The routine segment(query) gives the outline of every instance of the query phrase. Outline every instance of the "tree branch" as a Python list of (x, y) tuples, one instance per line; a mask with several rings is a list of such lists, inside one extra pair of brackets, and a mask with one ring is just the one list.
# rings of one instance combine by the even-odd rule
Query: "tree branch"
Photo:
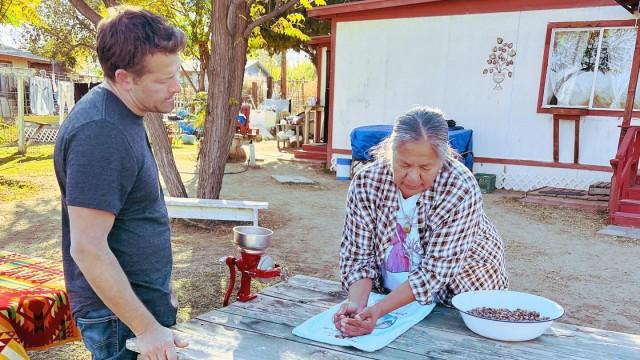
[(181, 63), (180, 68), (184, 75), (187, 79), (191, 86), (195, 93), (196, 92), (197, 94), (198, 90), (197, 87), (196, 87), (191, 78), (190, 75), (185, 69)]
[(90, 21), (96, 26), (102, 18), (98, 13), (94, 10), (83, 0), (68, 0), (74, 7), (78, 11)]
[(87, 48), (85, 49), (91, 50), (95, 50), (95, 46), (91, 44), (83, 43), (79, 43), (72, 45), (72, 49), (76, 49), (80, 47)]
[(0, 8), (2, 13), (0, 15), (0, 22), (3, 23), (5, 22), (5, 18), (7, 14), (10, 7), (12, 6), (13, 0), (12, 0), (7, 4), (6, 8), (2, 9), (3, 8), (5, 4), (4, 1), (0, 2)]
[(103, 2), (107, 8), (116, 6), (120, 4), (118, 0), (103, 0)]
[(273, 11), (262, 16), (254, 21), (248, 25), (243, 34), (244, 38), (248, 39), (253, 29), (273, 19), (282, 15), (292, 7), (300, 1), (298, 0), (289, 0), (289, 1), (273, 10)]

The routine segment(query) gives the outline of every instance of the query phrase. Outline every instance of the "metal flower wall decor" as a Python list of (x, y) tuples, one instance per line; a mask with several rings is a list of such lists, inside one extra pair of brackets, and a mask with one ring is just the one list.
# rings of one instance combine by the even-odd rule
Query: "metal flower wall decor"
[(491, 74), (494, 82), (495, 83), (494, 90), (502, 90), (501, 84), (505, 79), (507, 77), (511, 78), (513, 74), (511, 67), (514, 63), (513, 59), (516, 55), (516, 51), (513, 47), (513, 43), (506, 43), (503, 38), (499, 37), (497, 39), (497, 45), (494, 46), (491, 53), (486, 61), (489, 66), (483, 70), (483, 74)]

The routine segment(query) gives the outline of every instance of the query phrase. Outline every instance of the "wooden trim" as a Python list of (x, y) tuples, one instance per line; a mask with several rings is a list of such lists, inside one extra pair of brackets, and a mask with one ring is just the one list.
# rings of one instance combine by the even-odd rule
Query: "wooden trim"
[(316, 46), (317, 47), (330, 46), (331, 40), (331, 36), (329, 35), (323, 35), (319, 36), (316, 36), (312, 37), (310, 41), (307, 42), (308, 45)]
[[(547, 108), (543, 107), (544, 93), (546, 83), (549, 51), (551, 44), (551, 36), (554, 29), (580, 28), (597, 27), (624, 27), (629, 26), (633, 27), (635, 24), (635, 20), (602, 20), (598, 21), (559, 22), (548, 22), (543, 57), (538, 97), (538, 113), (545, 113), (569, 115), (623, 117), (626, 110), (614, 110), (592, 109), (553, 108)], [(637, 36), (636, 47), (632, 64), (632, 69), (637, 68), (638, 54), (638, 42), (640, 40)], [(633, 73), (630, 82), (633, 80)]]
[[(602, 109), (594, 110), (583, 109), (561, 108), (543, 108), (536, 112), (540, 113), (568, 115), (589, 116), (614, 117), (621, 117), (625, 114), (623, 110), (600, 110)], [(636, 112), (640, 113), (637, 109)]]
[(334, 101), (335, 85), (336, 43), (337, 21), (333, 18), (331, 21), (331, 44), (330, 49), (331, 53), (329, 75), (329, 93), (328, 110), (325, 102), (325, 111), (329, 111), (327, 124), (324, 124), (328, 127), (327, 152), (327, 164), (331, 164), (332, 154), (333, 118), (335, 105)]
[(538, 112), (548, 112), (550, 113), (552, 109), (546, 109), (542, 107), (542, 104), (544, 96), (544, 92), (546, 83), (548, 63), (548, 52), (551, 44), (552, 24), (547, 24), (547, 31), (545, 39), (545, 44), (543, 52), (543, 57), (541, 73), (541, 78), (539, 87), (538, 102)]
[[(594, 165), (571, 163), (551, 162), (537, 161), (531, 160), (509, 159), (482, 157), (474, 157), (474, 162), (476, 163), (499, 164), (525, 166), (540, 167), (557, 168), (561, 168), (581, 170), (612, 172), (612, 168), (608, 166)], [(353, 154), (351, 149), (336, 149), (334, 148), (329, 151), (334, 154), (349, 155)]]
[(560, 168), (582, 170), (609, 172), (613, 171), (611, 167), (607, 166), (597, 165), (575, 164), (571, 163), (549, 162), (529, 160), (507, 159), (483, 157), (474, 157), (474, 162), (477, 163), (500, 164), (510, 165), (527, 166), (537, 167)]
[(553, 114), (553, 158), (554, 162), (559, 162), (559, 124), (560, 120), (565, 120), (574, 121), (574, 163), (578, 164), (579, 144), (579, 135), (580, 119), (580, 115), (575, 115)]
[(580, 119), (578, 118), (574, 123), (574, 164), (579, 164), (579, 158), (580, 128)]
[(442, 1), (440, 0), (367, 0), (351, 3), (346, 3), (313, 8), (307, 11), (308, 16), (312, 17), (327, 18), (337, 15), (342, 15), (355, 12), (382, 9), (392, 7), (403, 6), (423, 3), (426, 2)]
[(555, 116), (553, 118), (553, 161), (558, 163), (559, 159), (559, 118)]
[(629, 19), (625, 20), (606, 20), (586, 21), (564, 22), (550, 22), (549, 25), (553, 28), (578, 28), (601, 27), (624, 27), (628, 26), (632, 27), (635, 26), (635, 20)]
[[(559, 108), (546, 108), (538, 113), (554, 114), (567, 115), (589, 116), (612, 117), (618, 118), (624, 116), (624, 110), (591, 110), (581, 109)], [(632, 113), (632, 117), (640, 117), (640, 109), (634, 109)]]
[[(322, 95), (321, 91), (322, 79), (322, 75), (323, 71), (322, 66), (324, 65), (322, 62), (322, 57), (324, 46), (318, 46), (316, 49), (316, 59), (317, 81), (317, 90), (316, 101), (318, 106), (321, 106), (320, 102)], [(321, 122), (324, 117), (322, 113), (319, 117), (317, 113), (316, 114), (314, 134), (314, 143), (320, 143), (320, 138), (322, 134), (320, 134)], [(326, 98), (325, 101), (326, 104)]]
[[(575, 28), (598, 27), (634, 26), (635, 20), (608, 20), (606, 21), (593, 21), (571, 22), (556, 22), (548, 24), (543, 57), (543, 66), (541, 72), (541, 77), (538, 101), (538, 113), (568, 114), (598, 116), (620, 117), (625, 115), (623, 110), (607, 110), (585, 109), (555, 108), (542, 108), (547, 71), (549, 50), (551, 43), (551, 36), (553, 29), (562, 28)], [(637, 62), (637, 52), (634, 53), (633, 64)]]
[(0, 58), (4, 61), (11, 61), (12, 63), (18, 60), (27, 62), (27, 64), (31, 63), (42, 64), (51, 65), (53, 61), (49, 60), (45, 60), (35, 59), (34, 58), (15, 55), (4, 54), (0, 54)]
[(640, 30), (636, 28), (636, 41), (633, 60), (631, 68), (632, 70), (629, 82), (626, 101), (618, 146), (620, 145), (628, 127), (629, 127), (633, 113), (633, 109), (638, 78), (640, 65)]
[(620, 6), (613, 0), (539, 0), (533, 1), (511, 0), (449, 0), (445, 1), (439, 0), (368, 0), (314, 8), (308, 11), (308, 16), (323, 18), (338, 18), (353, 20), (368, 20), (448, 15), (469, 14), (538, 10), (603, 6)]
[(331, 149), (331, 151), (333, 154), (350, 155), (352, 154), (352, 150), (350, 149)]
[(573, 115), (553, 114), (553, 158), (554, 162), (559, 162), (559, 124), (560, 120), (565, 120), (574, 121), (574, 158), (573, 160), (574, 164), (578, 164), (579, 148), (579, 137), (580, 119), (580, 115)]

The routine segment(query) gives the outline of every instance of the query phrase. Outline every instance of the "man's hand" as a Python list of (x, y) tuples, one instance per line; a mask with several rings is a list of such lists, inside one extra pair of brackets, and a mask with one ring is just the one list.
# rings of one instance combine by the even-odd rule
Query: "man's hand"
[(363, 306), (361, 306), (351, 301), (347, 301), (342, 304), (338, 311), (334, 314), (333, 319), (334, 324), (336, 329), (340, 330), (341, 323), (342, 319), (351, 318), (363, 310)]
[(368, 307), (358, 313), (352, 318), (345, 318), (340, 320), (340, 327), (338, 327), (343, 336), (353, 337), (354, 336), (359, 336), (369, 334), (375, 329), (376, 323), (381, 314), (376, 306)]
[(188, 342), (178, 338), (177, 334), (171, 329), (157, 325), (149, 330), (140, 334), (137, 338), (137, 346), (143, 359), (147, 360), (177, 360), (176, 346), (177, 347), (183, 348), (188, 346)]

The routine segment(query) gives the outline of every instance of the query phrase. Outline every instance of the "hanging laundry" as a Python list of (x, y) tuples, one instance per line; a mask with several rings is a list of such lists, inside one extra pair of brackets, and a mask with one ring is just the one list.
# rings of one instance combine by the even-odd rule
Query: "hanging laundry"
[(13, 75), (7, 74), (4, 74), (0, 75), (0, 92), (5, 93), (3, 96), (7, 96), (9, 92), (16, 91), (16, 83), (15, 76)]
[(31, 112), (36, 115), (50, 115), (54, 113), (54, 104), (52, 83), (50, 79), (36, 76), (30, 78), (29, 85), (29, 97)]
[(11, 118), (13, 114), (12, 114), (10, 106), (7, 98), (5, 97), (0, 97), (0, 117), (5, 118)]
[(65, 117), (65, 108), (67, 115), (69, 113), (75, 104), (75, 100), (74, 95), (75, 95), (74, 88), (74, 84), (70, 82), (66, 81), (59, 81), (57, 86), (58, 90), (58, 99), (59, 109), (60, 123), (62, 123)]

